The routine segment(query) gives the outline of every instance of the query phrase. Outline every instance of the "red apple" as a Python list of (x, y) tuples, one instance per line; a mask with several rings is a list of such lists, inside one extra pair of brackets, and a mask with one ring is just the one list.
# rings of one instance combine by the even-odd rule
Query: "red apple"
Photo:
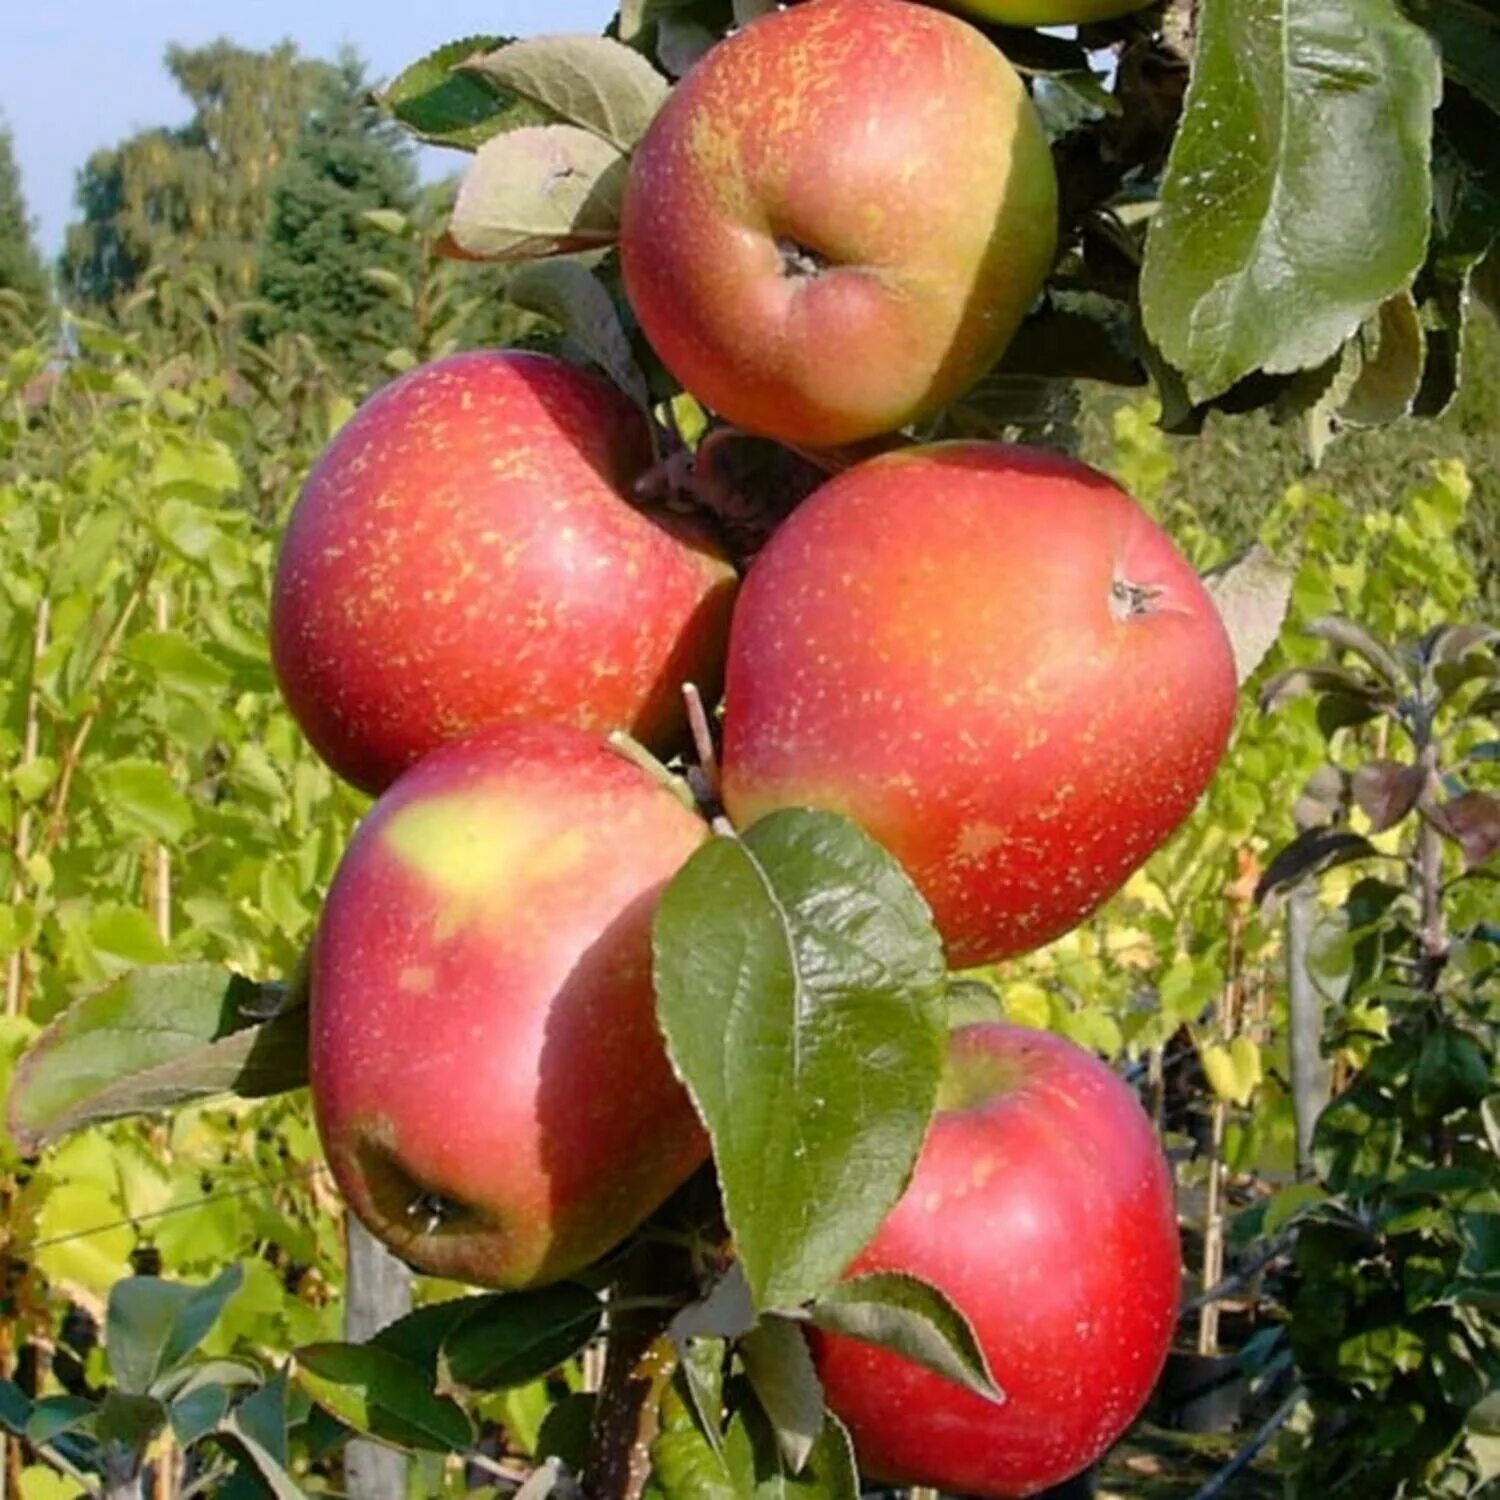
[(481, 1285), (515, 1289), (563, 1278), (594, 1260), (634, 1228), (707, 1157), (707, 1144), (687, 1096), (674, 1077), (655, 1023), (649, 930), (659, 890), (707, 835), (706, 825), (651, 778), (593, 736), (560, 725), (500, 722), (434, 752), (390, 788), (359, 827), (333, 883), (316, 937), (311, 974), (310, 1071), (316, 1121), (330, 1166), (354, 1213), (401, 1256), (421, 1270)]
[(643, 330), (669, 369), (701, 400), (736, 424), (794, 444), (840, 445), (903, 426), (940, 409), (972, 383), (1000, 354), (1043, 284), (1056, 245), (1057, 191), (1049, 147), (1026, 90), (1001, 52), (968, 23), (906, 0), (811, 0), (759, 19), (709, 52), (673, 91), (633, 155), (623, 208), (621, 251), (626, 290)]
[(1006, 1399), (998, 1406), (888, 1351), (844, 1337), (813, 1333), (813, 1350), (830, 1406), (849, 1427), (864, 1477), (993, 1497), (1030, 1496), (1082, 1470), (1108, 1449), (1140, 1412), (1165, 1360), (1177, 1315), (1180, 1257), (1171, 1175), (1148, 1120), (1130, 1090), (1099, 1061), (1058, 1036), (988, 1023), (953, 1033), (936, 1116), (909, 1188), (847, 1274), (901, 1271), (936, 1285), (967, 1316)]
[(310, 475), (291, 517), (278, 563), (271, 613), (272, 656), (287, 703), (315, 748), (342, 777), (376, 793), (430, 749), (498, 716), (519, 714), (601, 731), (622, 727), (655, 749), (667, 749), (683, 724), (680, 685), (690, 679), (712, 694), (720, 683), (734, 572), (704, 538), (681, 522), (648, 518), (625, 497), (651, 457), (646, 419), (608, 383), (548, 356), (514, 351), (455, 355), (415, 369), (379, 392), (342, 428)]
[(929, 902), (956, 967), (988, 962), (1036, 948), (1086, 918), (1179, 825), (1205, 787), (1225, 748), (1237, 696), (1234, 663), (1221, 619), (1193, 570), (1144, 511), (1102, 474), (1050, 453), (997, 444), (955, 443), (903, 449), (852, 468), (826, 484), (785, 522), (753, 563), (737, 606), (730, 641), (723, 760), (725, 806), (741, 826), (776, 808), (798, 805), (840, 812), (861, 824), (901, 862)]

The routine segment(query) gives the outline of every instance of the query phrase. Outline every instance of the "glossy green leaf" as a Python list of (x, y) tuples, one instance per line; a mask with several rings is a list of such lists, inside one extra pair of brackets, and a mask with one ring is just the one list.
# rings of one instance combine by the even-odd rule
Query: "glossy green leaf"
[(876, 1272), (849, 1278), (818, 1298), (808, 1310), (812, 1320), (818, 1327), (887, 1348), (992, 1401), (1005, 1400), (968, 1320), (941, 1291), (916, 1277), (896, 1272)]
[(1305, 830), (1276, 854), (1264, 870), (1256, 887), (1255, 900), (1261, 902), (1284, 891), (1301, 880), (1341, 864), (1373, 856), (1377, 852), (1366, 838), (1341, 829), (1319, 827)]
[(381, 102), (401, 123), (419, 137), (434, 144), (473, 150), (499, 131), (530, 120), (530, 113), (521, 110), (515, 100), (481, 76), (462, 70), (460, 65), (506, 44), (508, 37), (478, 34), (446, 44), (404, 69), (382, 93)]
[(668, 83), (640, 53), (610, 38), (581, 35), (537, 37), (511, 43), (471, 61), (465, 70), (480, 73), (511, 94), (530, 103), (557, 120), (595, 134), (621, 152), (628, 152), (639, 140), (668, 93)]
[(438, 1394), (419, 1369), (385, 1350), (369, 1345), (326, 1343), (297, 1349), (293, 1379), (312, 1399), (352, 1429), (399, 1448), (443, 1452), (462, 1451), (474, 1441), (470, 1420), (456, 1402)]
[(1145, 326), (1152, 341), (1185, 377), (1193, 400), (1207, 401), (1258, 369), (1278, 374), (1310, 368), (1328, 359), (1385, 300), (1406, 288), (1424, 259), (1431, 196), (1428, 156), (1441, 76), (1432, 43), (1392, 0), (1205, 0), (1199, 10), (1192, 79), (1161, 191), (1161, 208), (1151, 221), (1140, 287)]
[(599, 1329), (603, 1308), (596, 1294), (575, 1283), (564, 1282), (534, 1290), (483, 1298), (443, 1338), (439, 1363), (439, 1388), (471, 1391), (515, 1387), (544, 1376), (582, 1349)]
[(892, 858), (850, 822), (833, 814), (788, 810), (765, 817), (740, 838), (718, 837), (700, 849), (670, 884), (657, 911), (654, 940), (658, 1011), (671, 1055), (710, 1133), (727, 1216), (754, 1300), (762, 1308), (793, 1308), (829, 1286), (894, 1204), (907, 1182), (934, 1106), (945, 1034), (943, 954), (925, 904)]
[(64, 1011), (33, 1043), (17, 1068), (8, 1103), (9, 1128), (25, 1149), (34, 1150), (87, 1124), (166, 1108), (229, 1091), (256, 1098), (301, 1086), (306, 1080), (306, 1012), (300, 1005), (260, 1022), (256, 1018), (277, 1004), (277, 992), (213, 965), (179, 965), (135, 970)]

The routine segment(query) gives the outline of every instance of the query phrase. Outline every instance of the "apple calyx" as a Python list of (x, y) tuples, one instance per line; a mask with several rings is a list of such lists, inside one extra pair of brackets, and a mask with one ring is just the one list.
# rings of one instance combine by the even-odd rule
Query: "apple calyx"
[(824, 255), (788, 237), (778, 237), (775, 241), (775, 246), (780, 258), (782, 274), (789, 279), (815, 279), (834, 264)]
[(1124, 620), (1152, 613), (1158, 608), (1157, 602), (1166, 590), (1160, 585), (1141, 584), (1122, 577), (1116, 577), (1111, 583), (1110, 613), (1118, 620)]

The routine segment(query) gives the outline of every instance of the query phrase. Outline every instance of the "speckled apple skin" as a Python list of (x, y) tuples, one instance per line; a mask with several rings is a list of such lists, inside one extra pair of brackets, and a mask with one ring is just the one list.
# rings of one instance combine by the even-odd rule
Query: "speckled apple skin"
[[(1228, 740), (1236, 697), (1235, 667), (1222, 621), (1191, 567), (1139, 506), (1103, 475), (1058, 455), (1000, 444), (956, 443), (906, 449), (856, 466), (824, 485), (784, 523), (750, 567), (731, 632), (723, 755), (724, 800), (741, 827), (775, 808), (798, 805), (840, 812), (861, 824), (901, 862), (930, 904), (955, 967), (991, 962), (1036, 948), (1083, 921), (1180, 824), (1208, 783)], [(1147, 612), (1121, 617), (1112, 594), (1118, 580), (1152, 591)]]
[[(633, 155), (622, 212), (622, 268), (631, 305), (657, 354), (694, 395), (738, 425), (792, 443), (835, 446), (896, 429), (949, 403), (998, 357), (1041, 287), (1052, 260), (1057, 232), (1057, 187), (1048, 143), (1023, 85), (1001, 52), (966, 22), (905, 0), (813, 0), (759, 19), (709, 52), (674, 90)], [(827, 264), (813, 277), (786, 273), (779, 240), (815, 252)]]
[[(660, 890), (708, 833), (706, 825), (645, 774), (584, 731), (516, 721), (492, 725), (432, 753), (390, 789), (361, 824), (332, 884), (315, 941), (311, 980), (310, 1074), (316, 1122), (330, 1166), (351, 1208), (372, 1231), (418, 1269), (480, 1285), (515, 1289), (557, 1280), (590, 1263), (635, 1227), (705, 1159), (708, 1147), (689, 1100), (672, 1073), (655, 1021), (649, 929)], [(419, 1193), (442, 1198), (441, 1222), (428, 1226), (429, 1204)]]
[(278, 562), (271, 611), (271, 654), (286, 701), (316, 750), (342, 777), (376, 793), (430, 749), (500, 715), (525, 715), (602, 731), (622, 727), (655, 749), (668, 749), (683, 724), (680, 684), (694, 679), (710, 698), (720, 683), (735, 573), (721, 555), (690, 527), (650, 519), (623, 497), (651, 458), (643, 416), (608, 383), (546, 355), (509, 351), (460, 354), (416, 368), (374, 395), (340, 431), (311, 473), (290, 518)]
[(901, 1270), (942, 1289), (970, 1321), (1006, 1400), (998, 1406), (883, 1349), (840, 1336), (813, 1335), (814, 1355), (830, 1406), (849, 1427), (865, 1478), (987, 1497), (1028, 1497), (1079, 1472), (1110, 1447), (1141, 1411), (1165, 1361), (1177, 1316), (1181, 1263), (1171, 1175), (1149, 1122), (1132, 1093), (1102, 1063), (1060, 1037), (997, 1024), (962, 1028), (950, 1038), (949, 1074), (974, 1066), (983, 1097), (970, 1101), (942, 1099), (909, 1188), (847, 1274)]

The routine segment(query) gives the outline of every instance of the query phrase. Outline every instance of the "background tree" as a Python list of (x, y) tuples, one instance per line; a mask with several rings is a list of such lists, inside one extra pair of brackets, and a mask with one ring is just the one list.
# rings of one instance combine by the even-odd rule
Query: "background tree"
[(44, 298), (47, 290), (46, 277), (33, 237), (33, 224), (27, 213), (9, 129), (0, 124), (0, 289), (13, 290), (32, 300)]
[(92, 156), (80, 175), (77, 194), (82, 220), (69, 226), (62, 264), (63, 289), (74, 301), (108, 307), (136, 289), (147, 270), (158, 265), (173, 274), (191, 267), (206, 272), (221, 295), (244, 297), (253, 290), (274, 175), (295, 144), (328, 65), (302, 58), (289, 42), (260, 53), (220, 40), (201, 48), (170, 47), (165, 64), (192, 106), (192, 118), (181, 129), (153, 128)]
[(347, 52), (330, 71), (292, 152), (274, 179), (258, 278), (259, 295), (270, 307), (257, 321), (261, 333), (299, 332), (311, 338), (334, 369), (349, 382), (366, 385), (384, 349), (402, 340), (405, 320), (401, 310), (365, 272), (372, 268), (393, 276), (409, 276), (416, 267), (417, 247), (405, 238), (371, 233), (366, 215), (375, 210), (407, 215), (417, 201), (416, 169), (411, 149), (399, 129), (369, 104), (364, 64)]

